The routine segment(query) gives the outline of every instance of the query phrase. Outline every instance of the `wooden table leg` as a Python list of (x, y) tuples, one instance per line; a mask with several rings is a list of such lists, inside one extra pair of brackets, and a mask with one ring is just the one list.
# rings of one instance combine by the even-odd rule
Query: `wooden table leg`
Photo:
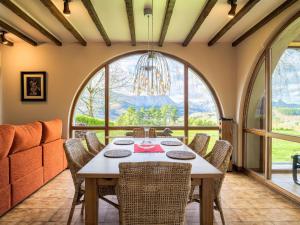
[(214, 184), (214, 180), (211, 178), (206, 178), (202, 180), (202, 186), (199, 187), (200, 199), (200, 225), (213, 225), (213, 200)]
[(85, 178), (85, 225), (97, 225), (98, 223), (98, 199), (99, 201), (98, 193), (98, 189), (96, 179), (90, 178)]

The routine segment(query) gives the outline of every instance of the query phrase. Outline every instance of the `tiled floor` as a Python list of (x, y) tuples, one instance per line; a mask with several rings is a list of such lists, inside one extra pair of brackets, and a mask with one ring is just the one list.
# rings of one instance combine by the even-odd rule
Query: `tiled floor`
[[(300, 225), (300, 207), (287, 200), (250, 178), (242, 174), (232, 173), (227, 174), (222, 191), (224, 212), (227, 225)], [(0, 225), (25, 225), (29, 224), (38, 225), (59, 225), (66, 224), (73, 195), (73, 186), (70, 174), (68, 169), (61, 174), (7, 214), (0, 218)], [(114, 208), (102, 201), (100, 203), (100, 212), (99, 219), (101, 224), (106, 225), (118, 225), (118, 211)], [(192, 203), (187, 207), (186, 214), (186, 224), (191, 225), (199, 225), (198, 203)], [(77, 207), (73, 219), (73, 224), (79, 225), (84, 224), (83, 219), (80, 215), (80, 206)], [(221, 224), (219, 213), (215, 210), (215, 224)]]

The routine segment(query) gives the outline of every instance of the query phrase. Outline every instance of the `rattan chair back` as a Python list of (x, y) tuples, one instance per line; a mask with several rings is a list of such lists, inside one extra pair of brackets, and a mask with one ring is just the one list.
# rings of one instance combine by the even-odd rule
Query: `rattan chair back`
[(208, 146), (210, 140), (210, 136), (206, 134), (201, 133), (197, 133), (192, 141), (189, 145), (190, 148), (198, 154), (203, 157), (204, 156), (205, 156)]
[(224, 140), (217, 140), (212, 150), (206, 159), (214, 166), (220, 170), (223, 174), (223, 175), (220, 179), (216, 180), (215, 187), (215, 192), (216, 196), (218, 196), (220, 192), (223, 181), (229, 165), (231, 156), (233, 151), (232, 146), (228, 141)]
[(183, 225), (185, 210), (191, 185), (191, 164), (185, 163), (153, 162), (139, 162), (135, 163), (119, 163), (120, 175), (116, 191), (120, 207), (120, 219), (122, 225)]
[(73, 180), (75, 186), (79, 183), (83, 183), (83, 179), (78, 178), (77, 176), (77, 172), (87, 163), (92, 159), (92, 156), (87, 152), (80, 139), (77, 139), (73, 138), (75, 139), (70, 139), (66, 140), (64, 144), (64, 148), (69, 167)]
[(156, 138), (157, 137), (156, 130), (155, 128), (150, 128), (149, 131), (149, 138)]
[(134, 128), (133, 131), (133, 137), (136, 138), (144, 138), (145, 136), (145, 132), (144, 128), (140, 127), (141, 128)]
[(95, 132), (87, 132), (85, 135), (85, 139), (87, 144), (88, 150), (93, 154), (97, 154), (102, 150), (105, 148), (105, 144), (104, 146), (99, 140)]

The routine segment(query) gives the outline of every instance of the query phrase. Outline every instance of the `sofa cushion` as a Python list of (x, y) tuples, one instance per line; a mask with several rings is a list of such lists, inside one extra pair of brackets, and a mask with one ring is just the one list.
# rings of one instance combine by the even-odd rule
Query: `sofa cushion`
[(9, 183), (9, 161), (8, 157), (5, 158), (0, 160), (0, 190), (3, 187), (8, 185)]
[(63, 141), (64, 140), (61, 139), (48, 143), (42, 145), (43, 149), (43, 156), (44, 176), (44, 183), (48, 181), (54, 177), (58, 174), (64, 169), (63, 166), (64, 166), (63, 157), (64, 152), (63, 145)]
[(35, 122), (27, 124), (15, 126), (15, 135), (12, 148), (10, 153), (15, 153), (17, 152), (26, 150), (37, 146), (40, 145), (41, 141), (42, 131), (42, 126), (40, 122)]
[(41, 122), (43, 127), (42, 136), (42, 142), (44, 143), (48, 143), (56, 140), (61, 139), (62, 133), (62, 120), (58, 119), (54, 119), (56, 120), (47, 121), (43, 122), (43, 121)]
[(0, 188), (0, 194), (1, 198), (0, 205), (0, 216), (2, 215), (10, 209), (11, 205), (11, 185), (7, 185), (4, 187)]
[(43, 167), (40, 167), (40, 168), (30, 173), (29, 173), (24, 177), (12, 184), (12, 206), (14, 206), (18, 203), (26, 198), (31, 194), (40, 188), (43, 184)]
[(12, 184), (21, 178), (41, 167), (42, 167), (42, 148), (43, 147), (39, 146), (28, 150), (19, 152), (14, 154), (10, 155), (10, 176), (11, 180), (10, 181)]
[(0, 160), (6, 157), (8, 154), (11, 148), (13, 142), (15, 131), (15, 130), (14, 126), (8, 125), (0, 125)]

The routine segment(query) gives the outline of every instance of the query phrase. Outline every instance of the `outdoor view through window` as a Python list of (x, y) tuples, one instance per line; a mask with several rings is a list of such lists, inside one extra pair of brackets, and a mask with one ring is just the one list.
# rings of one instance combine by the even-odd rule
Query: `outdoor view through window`
[[(124, 135), (124, 129), (117, 130), (118, 127), (139, 126), (145, 126), (178, 127), (174, 131), (174, 135), (184, 135), (184, 118), (188, 116), (188, 126), (194, 127), (213, 126), (217, 126), (219, 117), (218, 109), (209, 88), (196, 72), (188, 68), (188, 115), (184, 113), (185, 102), (184, 89), (185, 84), (184, 77), (184, 69), (185, 65), (181, 62), (170, 57), (166, 57), (169, 69), (171, 81), (170, 89), (166, 95), (155, 96), (151, 96), (144, 93), (140, 95), (134, 94), (134, 77), (135, 67), (141, 54), (133, 54), (135, 55), (126, 56), (114, 61), (101, 69), (91, 78), (83, 89), (77, 101), (73, 117), (74, 118), (73, 125), (87, 127), (92, 126), (105, 127), (105, 120), (108, 119), (108, 131), (112, 126), (114, 129), (110, 131), (110, 136), (117, 136)], [(105, 118), (105, 86), (109, 87), (108, 107), (109, 111), (109, 117)], [(201, 131), (210, 133), (215, 140), (219, 134), (216, 129), (211, 131)], [(108, 69), (108, 80), (105, 80), (105, 69)], [(196, 134), (195, 129), (189, 133), (189, 136)], [(104, 135), (104, 132), (99, 131), (98, 136)]]

